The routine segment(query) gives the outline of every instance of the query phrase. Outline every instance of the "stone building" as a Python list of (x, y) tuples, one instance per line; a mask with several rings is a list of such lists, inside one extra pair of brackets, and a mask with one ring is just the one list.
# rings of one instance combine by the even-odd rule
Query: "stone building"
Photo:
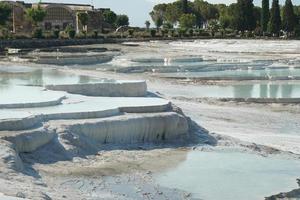
[(11, 20), (12, 22), (12, 32), (27, 32), (32, 30), (32, 26), (26, 19), (26, 9), (31, 8), (37, 8), (39, 4), (45, 10), (47, 14), (44, 20), (40, 25), (43, 29), (49, 31), (54, 29), (58, 29), (63, 30), (69, 25), (73, 26), (78, 33), (81, 29), (82, 31), (82, 26), (79, 22), (77, 13), (83, 12), (88, 13), (89, 19), (87, 27), (88, 31), (95, 30), (101, 30), (108, 25), (104, 23), (102, 13), (104, 9), (95, 9), (94, 6), (86, 4), (75, 4), (53, 3), (34, 3), (32, 4), (21, 1), (4, 1), (11, 5), (13, 9)]

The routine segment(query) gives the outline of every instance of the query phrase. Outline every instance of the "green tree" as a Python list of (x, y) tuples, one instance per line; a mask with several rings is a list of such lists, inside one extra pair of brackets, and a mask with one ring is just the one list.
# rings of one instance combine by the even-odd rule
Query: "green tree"
[(178, 5), (179, 4), (173, 3), (172, 4), (168, 4), (165, 11), (164, 16), (164, 21), (168, 21), (166, 22), (170, 23), (174, 25), (178, 22), (181, 15), (183, 14)]
[(201, 16), (202, 20), (206, 22), (212, 19), (218, 19), (219, 15), (219, 12), (218, 8), (214, 5), (202, 0), (195, 0), (193, 4), (193, 8), (194, 12), (193, 13), (197, 15), (198, 13)]
[(193, 28), (196, 24), (196, 16), (193, 14), (183, 14), (180, 18), (179, 20), (180, 28), (184, 29)]
[(185, 14), (189, 13), (188, 2), (188, 0), (181, 0), (182, 2), (182, 12)]
[(105, 22), (111, 25), (114, 25), (116, 21), (117, 17), (116, 13), (112, 12), (114, 11), (109, 10), (105, 10), (103, 13), (103, 17)]
[(147, 20), (145, 23), (147, 31), (148, 29), (149, 31), (149, 29), (151, 25), (150, 21)]
[(167, 5), (168, 4), (158, 4), (156, 5), (155, 5), (153, 9), (150, 13), (150, 15), (152, 19), (152, 20), (156, 26), (157, 28), (161, 27), (164, 21)]
[(10, 16), (12, 11), (11, 7), (6, 3), (4, 2), (0, 2), (0, 25), (5, 25), (9, 19)]
[(38, 26), (38, 23), (42, 22), (46, 16), (47, 14), (45, 10), (39, 5), (38, 4), (37, 8), (31, 7), (33, 8), (28, 8), (26, 11), (26, 15), (28, 19), (32, 22), (34, 26)]
[(129, 24), (129, 19), (127, 15), (117, 15), (116, 24), (118, 27), (123, 26), (128, 26)]
[(271, 11), (270, 14), (270, 20), (268, 26), (268, 30), (269, 32), (277, 35), (278, 37), (281, 27), (281, 19), (280, 12), (279, 1), (277, 0), (273, 0), (272, 5)]
[(283, 17), (282, 21), (283, 29), (289, 33), (293, 31), (294, 31), (297, 22), (296, 21), (296, 17), (294, 11), (293, 5), (291, 0), (286, 0), (285, 5), (283, 9)]
[(263, 32), (266, 32), (268, 28), (268, 26), (270, 15), (269, 0), (262, 0), (262, 6), (261, 21), (261, 27)]
[(254, 15), (254, 7), (253, 0), (238, 0), (237, 3), (236, 13), (237, 25), (237, 30), (242, 31), (247, 31), (245, 30), (251, 31), (255, 29), (256, 21)]
[(159, 29), (163, 24), (163, 18), (161, 17), (157, 17), (154, 22), (157, 29)]
[(217, 21), (218, 20), (210, 20), (208, 25), (208, 29), (211, 33), (211, 36), (214, 37), (216, 32), (219, 30), (219, 25)]
[(87, 26), (89, 18), (88, 14), (85, 12), (80, 12), (76, 14), (78, 15), (77, 16), (79, 21), (82, 26), (83, 31), (87, 31)]

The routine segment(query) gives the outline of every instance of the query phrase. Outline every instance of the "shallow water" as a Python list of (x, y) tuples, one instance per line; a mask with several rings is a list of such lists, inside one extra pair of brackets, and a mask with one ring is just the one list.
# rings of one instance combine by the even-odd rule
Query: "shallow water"
[(249, 84), (227, 85), (223, 86), (213, 85), (204, 85), (197, 87), (194, 92), (195, 96), (200, 97), (226, 98), (300, 98), (300, 84), (292, 83), (288, 84), (288, 83), (281, 84), (271, 83), (258, 83), (254, 84)]
[(268, 157), (268, 158), (253, 154), (244, 153), (222, 152), (209, 152), (192, 151), (188, 155), (186, 160), (176, 167), (168, 171), (160, 173), (156, 177), (157, 183), (163, 186), (171, 188), (176, 188), (190, 192), (196, 197), (207, 200), (214, 200), (235, 199), (244, 200), (263, 199), (265, 197), (285, 191), (289, 191), (298, 187), (296, 181), (300, 174), (300, 161), (292, 160), (282, 157)]
[(167, 73), (160, 75), (164, 77), (193, 78), (216, 77), (236, 78), (251, 77), (255, 78), (256, 77), (265, 77), (269, 79), (277, 77), (285, 77), (289, 78), (296, 77), (300, 77), (300, 69), (288, 68), (283, 69), (269, 68), (264, 68), (266, 69), (256, 70), (251, 70), (253, 69), (245, 70), (228, 70), (200, 72), (195, 72)]
[[(103, 79), (98, 79), (86, 76), (81, 76), (64, 73), (58, 70), (54, 69), (40, 69), (30, 68), (33, 70), (26, 73), (12, 73), (8, 74), (3, 72), (1, 73), (0, 71), (0, 85), (2, 89), (11, 85), (28, 85), (41, 86), (55, 84), (79, 84), (88, 83), (112, 81), (113, 80)], [(0, 64), (0, 68), (2, 67)], [(11, 68), (10, 71), (12, 70)]]
[(0, 101), (0, 105), (3, 104), (10, 104), (31, 103), (35, 103), (40, 102), (53, 101), (57, 100), (62, 97), (65, 96), (65, 92), (47, 91), (43, 89), (45, 88), (40, 87), (22, 86), (12, 85), (6, 86), (0, 85), (0, 97), (1, 95)]

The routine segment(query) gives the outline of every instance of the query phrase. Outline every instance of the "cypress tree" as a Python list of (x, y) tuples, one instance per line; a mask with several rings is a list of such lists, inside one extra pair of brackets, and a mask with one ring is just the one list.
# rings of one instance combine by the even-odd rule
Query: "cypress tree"
[(286, 0), (285, 5), (283, 9), (283, 29), (288, 32), (290, 33), (290, 32), (294, 31), (295, 26), (296, 22), (296, 17), (294, 12), (293, 5), (291, 0)]
[(188, 0), (182, 0), (182, 12), (185, 14), (187, 14), (189, 10), (188, 7)]
[(277, 35), (278, 37), (281, 27), (281, 19), (280, 12), (279, 1), (277, 0), (273, 0), (272, 5), (270, 16), (270, 19), (268, 27), (269, 32)]
[(256, 24), (255, 18), (254, 15), (254, 7), (253, 0), (239, 0), (237, 1), (236, 16), (237, 26), (237, 30), (243, 31), (247, 30), (250, 31), (254, 29)]
[(269, 5), (269, 0), (262, 0), (262, 7), (261, 20), (261, 24), (262, 30), (263, 32), (267, 31), (270, 14)]

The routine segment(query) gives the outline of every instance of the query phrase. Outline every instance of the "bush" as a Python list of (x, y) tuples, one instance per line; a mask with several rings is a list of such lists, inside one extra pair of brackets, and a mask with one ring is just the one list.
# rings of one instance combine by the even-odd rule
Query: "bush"
[(168, 30), (166, 29), (162, 29), (161, 31), (162, 37), (165, 37), (166, 34), (168, 34)]
[(69, 38), (74, 39), (76, 34), (76, 32), (73, 28), (71, 31), (70, 29), (68, 33), (69, 37)]
[(80, 32), (76, 34), (75, 33), (75, 37), (78, 39), (82, 39), (86, 38), (86, 34), (82, 33), (84, 32)]
[(131, 38), (133, 36), (134, 30), (133, 29), (129, 29), (128, 32), (128, 34)]
[(71, 39), (74, 39), (76, 34), (76, 32), (72, 25), (68, 25), (65, 29), (65, 32), (69, 35), (67, 36)]
[(295, 36), (298, 37), (300, 36), (300, 25), (296, 25), (294, 32), (295, 32)]
[(60, 34), (60, 30), (58, 29), (54, 29), (52, 33), (53, 37), (56, 39), (58, 39)]
[(151, 37), (156, 37), (156, 30), (152, 29), (150, 32)]
[(43, 30), (40, 28), (36, 28), (33, 32), (32, 37), (35, 38), (39, 39), (43, 38)]
[(186, 36), (186, 32), (187, 32), (185, 28), (182, 28), (178, 30), (178, 33), (179, 37), (183, 37)]
[(190, 37), (194, 36), (194, 30), (193, 29), (189, 29), (189, 36), (192, 36)]
[(99, 34), (98, 35), (98, 31), (96, 30), (94, 30), (92, 36), (93, 38), (97, 39)]
[(67, 32), (65, 31), (60, 31), (59, 34), (59, 38), (62, 39), (69, 39), (69, 36)]
[(0, 38), (3, 39), (8, 39), (10, 37), (10, 33), (8, 29), (6, 28), (2, 28), (0, 32)]
[(169, 30), (169, 35), (172, 37), (176, 36), (175, 35), (175, 31), (176, 30), (173, 29)]

